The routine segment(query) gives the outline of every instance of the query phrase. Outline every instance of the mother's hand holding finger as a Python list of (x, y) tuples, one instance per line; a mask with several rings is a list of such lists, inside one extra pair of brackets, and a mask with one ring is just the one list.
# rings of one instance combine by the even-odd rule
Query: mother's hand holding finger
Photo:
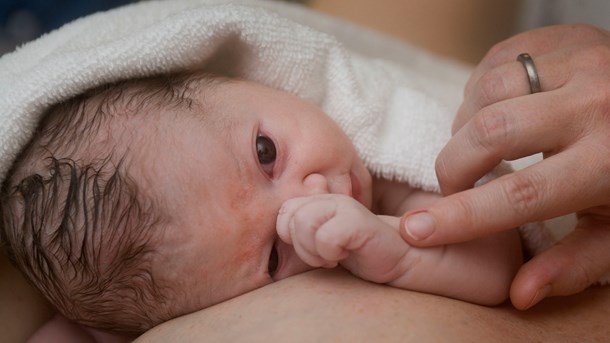
[[(559, 243), (526, 263), (517, 274), (511, 288), (511, 298), (516, 308), (528, 308), (547, 296), (572, 294), (582, 290), (610, 271), (610, 32), (585, 25), (565, 25), (545, 28), (520, 34), (493, 47), (473, 73), (465, 88), (464, 99), (453, 126), (454, 135), (437, 158), (436, 170), (442, 192), (447, 196), (424, 211), (403, 216), (401, 236), (413, 245), (428, 246), (462, 241), (536, 221), (576, 212), (578, 220), (575, 230)], [(522, 170), (503, 176), (477, 188), (472, 188), (475, 182), (504, 160), (512, 160), (542, 152), (545, 159)], [(528, 60), (516, 60), (524, 51), (533, 57), (542, 92), (532, 94), (531, 76), (536, 76), (527, 68)]]

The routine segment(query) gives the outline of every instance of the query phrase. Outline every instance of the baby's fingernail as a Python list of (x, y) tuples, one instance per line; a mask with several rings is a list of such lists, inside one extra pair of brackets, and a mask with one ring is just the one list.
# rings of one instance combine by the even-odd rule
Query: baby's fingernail
[(429, 213), (425, 212), (419, 212), (407, 217), (404, 224), (406, 232), (411, 238), (418, 241), (426, 238), (431, 235), (434, 231), (434, 219)]
[(279, 210), (278, 213), (278, 215), (282, 215), (282, 214), (286, 213), (286, 210), (284, 206), (282, 205)]

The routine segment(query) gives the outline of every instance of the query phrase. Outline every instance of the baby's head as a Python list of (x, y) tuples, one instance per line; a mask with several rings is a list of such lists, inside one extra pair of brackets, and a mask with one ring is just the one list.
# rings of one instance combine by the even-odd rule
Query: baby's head
[[(129, 330), (142, 330), (141, 323), (158, 322), (170, 311), (166, 291), (169, 287), (157, 283), (151, 267), (168, 218), (164, 202), (147, 191), (149, 179), (137, 174), (142, 168), (136, 168), (148, 134), (154, 134), (148, 126), (137, 129), (138, 122), (159, 120), (159, 109), (164, 108), (187, 109), (192, 105), (186, 91), (198, 78), (182, 76), (132, 80), (95, 89), (55, 106), (46, 114), (33, 139), (14, 165), (3, 191), (3, 238), (10, 256), (49, 300), (66, 316), (94, 326), (111, 329), (117, 322)], [(152, 304), (159, 310), (150, 312)]]
[(293, 197), (325, 192), (351, 194), (369, 207), (371, 202), (370, 177), (350, 141), (334, 122), (314, 106), (286, 93), (249, 82), (225, 79), (197, 73), (125, 81), (93, 90), (52, 108), (42, 121), (34, 138), (15, 164), (2, 190), (2, 239), (11, 258), (62, 314), (85, 325), (116, 332), (139, 333), (165, 320), (206, 307), (310, 268), (298, 259), (292, 248), (279, 240), (275, 231), (276, 215), (283, 202)]

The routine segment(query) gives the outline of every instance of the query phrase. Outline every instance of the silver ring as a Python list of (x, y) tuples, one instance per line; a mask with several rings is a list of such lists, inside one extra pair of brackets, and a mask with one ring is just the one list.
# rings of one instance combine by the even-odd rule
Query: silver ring
[(522, 63), (526, 71), (528, 77), (530, 88), (532, 94), (536, 93), (541, 92), (540, 82), (536, 67), (531, 56), (527, 53), (522, 53), (518, 55), (517, 60)]

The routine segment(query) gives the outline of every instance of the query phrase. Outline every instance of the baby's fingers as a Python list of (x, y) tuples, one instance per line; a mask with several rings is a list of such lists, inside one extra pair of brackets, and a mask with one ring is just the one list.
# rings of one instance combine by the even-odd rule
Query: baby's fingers
[(291, 199), (284, 203), (277, 218), (277, 230), (278, 234), (283, 241), (293, 246), (298, 256), (306, 263), (315, 267), (335, 267), (338, 260), (328, 260), (320, 256), (317, 246), (316, 238), (316, 234), (320, 227), (335, 215), (337, 205), (332, 199), (316, 197), (305, 197)]
[(348, 257), (351, 251), (356, 251), (366, 244), (370, 237), (369, 231), (361, 230), (354, 226), (343, 222), (341, 216), (334, 216), (321, 226), (315, 234), (316, 250), (320, 257), (328, 261), (338, 262)]
[(443, 198), (428, 208), (426, 212), (409, 213), (402, 218), (400, 235), (410, 244), (421, 247), (462, 242), (519, 226), (525, 223), (548, 219), (576, 211), (595, 206), (604, 201), (607, 185), (604, 169), (592, 162), (593, 158), (582, 152), (579, 147), (548, 158), (524, 169), (501, 177), (479, 187)]

